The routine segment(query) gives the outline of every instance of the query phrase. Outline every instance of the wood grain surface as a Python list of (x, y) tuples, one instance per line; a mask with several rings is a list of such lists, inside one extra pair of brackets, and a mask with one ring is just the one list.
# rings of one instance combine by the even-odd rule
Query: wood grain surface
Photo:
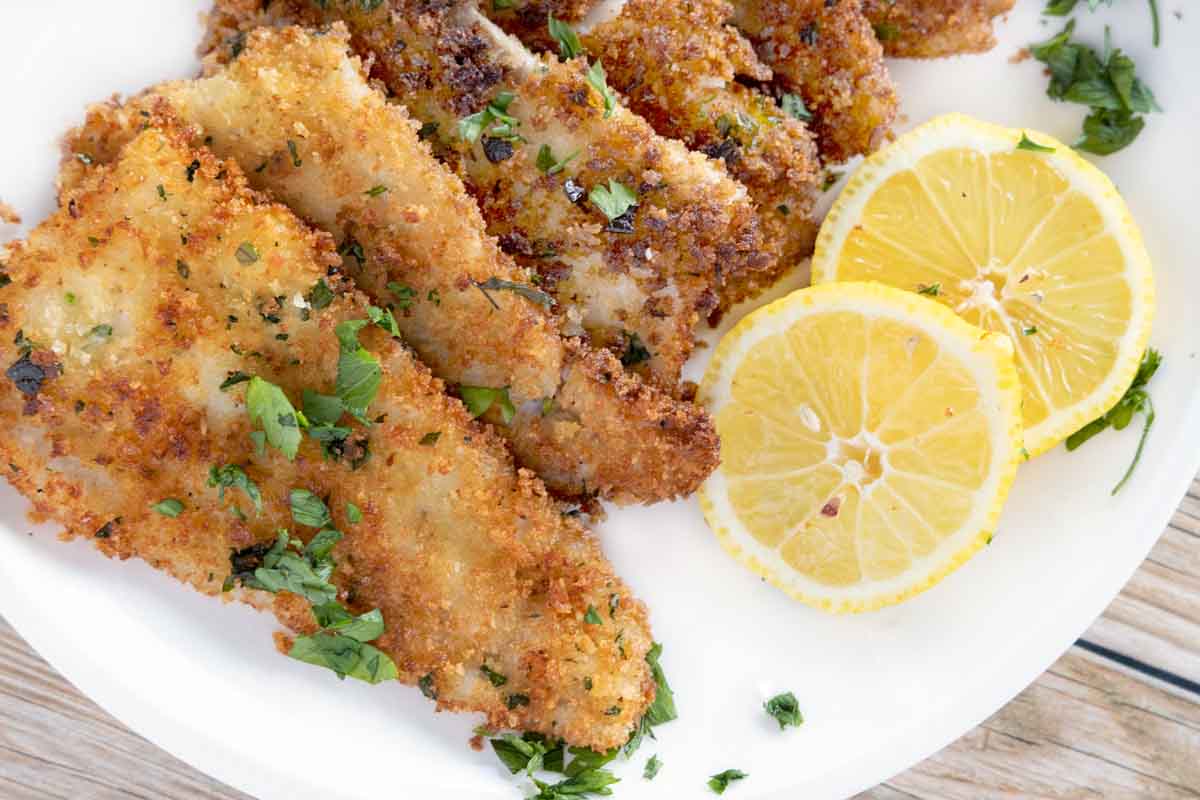
[[(976, 729), (931, 758), (859, 796), (856, 800), (981, 800), (1023, 798), (1166, 800), (1200, 798), (1200, 478), (1196, 480), (1145, 563), (1091, 629), (1034, 684)], [(131, 732), (83, 696), (33, 652), (11, 628), (0, 619), (0, 799), (11, 800), (142, 798), (149, 800), (248, 800), (246, 795), (210, 779)]]

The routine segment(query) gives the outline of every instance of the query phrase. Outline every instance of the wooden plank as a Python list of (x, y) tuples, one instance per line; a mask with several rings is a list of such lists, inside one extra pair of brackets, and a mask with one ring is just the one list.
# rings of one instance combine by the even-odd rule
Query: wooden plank
[(251, 800), (247, 796), (221, 785), (131, 732), (81, 694), (34, 653), (7, 624), (0, 620), (0, 797), (15, 800), (58, 798), (98, 800), (138, 798), (173, 800)]

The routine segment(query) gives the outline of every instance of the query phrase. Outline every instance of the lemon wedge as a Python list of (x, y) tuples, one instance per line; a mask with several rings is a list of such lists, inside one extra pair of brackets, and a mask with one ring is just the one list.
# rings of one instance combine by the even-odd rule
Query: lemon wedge
[(713, 414), (721, 439), (721, 465), (700, 489), (701, 509), (727, 552), (796, 599), (832, 611), (866, 611), (903, 600), (933, 585), (989, 541), (1021, 456), (1020, 390), (1010, 339), (967, 324), (946, 307), (918, 295), (875, 283), (843, 282), (802, 289), (747, 316), (718, 344), (698, 395)]
[(947, 115), (920, 126), (866, 160), (847, 185), (821, 227), (813, 260), (813, 281), (872, 280), (932, 296), (974, 325), (1012, 337), (1022, 384), (1025, 446), (1030, 455), (1040, 454), (1113, 406), (1131, 382), (1147, 344), (1153, 313), (1154, 284), (1149, 257), (1129, 210), (1108, 178), (1069, 147), (1041, 133), (995, 126), (961, 115)]

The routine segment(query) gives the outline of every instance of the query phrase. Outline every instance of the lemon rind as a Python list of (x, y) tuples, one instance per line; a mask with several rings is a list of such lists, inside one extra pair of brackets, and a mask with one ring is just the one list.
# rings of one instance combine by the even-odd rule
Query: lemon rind
[(1110, 178), (1068, 146), (1046, 134), (1028, 129), (1011, 129), (978, 120), (962, 114), (948, 114), (929, 120), (866, 159), (849, 181), (820, 228), (812, 261), (812, 282), (816, 284), (837, 281), (837, 262), (830, 256), (839, 252), (874, 189), (894, 173), (913, 167), (921, 158), (948, 147), (968, 146), (986, 153), (1013, 151), (1024, 134), (1041, 144), (1054, 147), (1054, 152), (1041, 154), (1067, 176), (1075, 190), (1084, 191), (1094, 202), (1126, 258), (1133, 313), (1112, 370), (1100, 387), (1071, 405), (1056, 410), (1040, 422), (1024, 431), (1025, 447), (1030, 457), (1046, 452), (1084, 425), (1108, 411), (1119, 401), (1132, 380), (1149, 341), (1155, 307), (1155, 286), (1151, 262), (1140, 231)]
[[(975, 493), (984, 500), (975, 516), (908, 571), (885, 581), (864, 580), (849, 587), (830, 587), (806, 578), (785, 564), (771, 564), (755, 552), (778, 554), (761, 544), (737, 521), (737, 515), (728, 504), (724, 473), (718, 468), (699, 490), (700, 507), (724, 550), (738, 561), (793, 598), (811, 606), (834, 613), (859, 613), (893, 605), (925, 591), (962, 565), (991, 540), (1021, 457), (1020, 383), (1012, 357), (1012, 345), (1005, 336), (986, 332), (964, 321), (941, 304), (907, 291), (871, 282), (840, 282), (803, 289), (761, 308), (740, 321), (719, 343), (702, 382), (698, 397), (715, 416), (729, 399), (732, 374), (746, 352), (758, 342), (783, 330), (772, 327), (773, 317), (790, 325), (807, 313), (848, 310), (860, 313), (873, 311), (936, 331), (936, 341), (964, 364), (981, 381), (980, 394), (990, 394), (1004, 423), (993, 434), (993, 461), (988, 481)], [(880, 584), (894, 588), (871, 590)]]

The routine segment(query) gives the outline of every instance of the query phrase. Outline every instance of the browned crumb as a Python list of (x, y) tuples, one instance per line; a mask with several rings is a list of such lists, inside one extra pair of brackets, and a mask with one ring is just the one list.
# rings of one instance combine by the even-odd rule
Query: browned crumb
[(0, 200), (0, 223), (4, 223), (13, 225), (17, 225), (21, 224), (22, 220), (20, 216), (12, 206)]
[(991, 26), (994, 18), (1011, 10), (1015, 0), (864, 0), (864, 10), (879, 36), (888, 55), (913, 58), (932, 58), (964, 53), (985, 52), (997, 43)]

